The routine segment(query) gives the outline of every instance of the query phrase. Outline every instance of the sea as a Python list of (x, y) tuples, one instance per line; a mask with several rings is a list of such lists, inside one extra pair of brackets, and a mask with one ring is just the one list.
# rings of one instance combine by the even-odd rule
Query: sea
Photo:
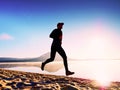
[[(120, 82), (120, 60), (79, 60), (81, 61), (77, 60), (79, 61), (68, 61), (68, 64), (69, 70), (75, 72), (75, 74), (68, 77), (73, 77), (89, 79), (99, 81), (99, 82), (105, 84), (103, 85), (107, 84), (112, 81), (113, 82)], [(24, 63), (26, 62), (21, 63), (23, 62), (18, 63), (17, 61), (17, 63), (13, 62), (9, 63), (0, 63), (0, 68), (2, 68), (12, 70), (22, 71), (36, 73), (45, 74), (58, 75), (65, 76), (65, 72), (64, 65), (62, 61), (55, 61), (50, 63), (45, 66), (45, 70), (43, 72), (41, 69), (41, 62), (28, 62)]]

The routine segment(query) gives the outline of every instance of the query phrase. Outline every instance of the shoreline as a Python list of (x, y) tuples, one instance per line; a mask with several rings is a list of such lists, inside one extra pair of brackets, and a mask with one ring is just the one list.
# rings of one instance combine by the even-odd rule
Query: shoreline
[(113, 90), (113, 89), (115, 90), (120, 89), (120, 82), (111, 82), (113, 83), (109, 85), (111, 86), (105, 87), (99, 86), (99, 85), (96, 81), (87, 79), (73, 77), (69, 76), (70, 77), (62, 76), (58, 76), (54, 75), (46, 74), (35, 73), (27, 72), (12, 70), (0, 69), (0, 89), (6, 89), (10, 90), (15, 89), (25, 90), (36, 89), (40, 90), (38, 89), (57, 90), (70, 90), (68, 89), (77, 90), (94, 90), (92, 89), (97, 90)]

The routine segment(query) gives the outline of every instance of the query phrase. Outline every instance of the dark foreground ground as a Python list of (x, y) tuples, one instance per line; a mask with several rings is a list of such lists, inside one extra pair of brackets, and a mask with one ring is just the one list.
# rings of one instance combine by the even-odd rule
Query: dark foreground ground
[(59, 76), (44, 74), (32, 73), (17, 71), (10, 70), (0, 69), (0, 90), (120, 90), (120, 82), (112, 82), (110, 86), (106, 87), (103, 87), (99, 85), (96, 81), (92, 80), (85, 79), (72, 77)]

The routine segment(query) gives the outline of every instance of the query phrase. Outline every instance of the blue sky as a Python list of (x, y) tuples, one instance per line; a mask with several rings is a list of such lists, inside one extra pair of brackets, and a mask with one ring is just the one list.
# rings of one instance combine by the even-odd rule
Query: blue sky
[[(85, 47), (80, 47), (82, 46), (76, 43), (81, 43), (79, 37), (74, 38), (77, 34), (85, 31), (85, 33), (90, 30), (86, 30), (85, 28), (88, 27), (88, 28), (92, 25), (96, 24), (97, 21), (100, 21), (104, 27), (114, 28), (112, 30), (108, 30), (108, 32), (116, 33), (119, 37), (120, 33), (120, 17), (119, 19), (120, 13), (120, 1), (118, 0), (0, 0), (0, 57), (37, 57), (49, 51), (50, 51), (51, 39), (49, 39), (49, 34), (55, 27), (56, 29), (56, 24), (59, 22), (64, 22), (65, 24), (63, 29), (64, 35), (63, 46), (68, 54), (68, 57), (72, 57), (75, 58), (79, 57), (88, 58), (92, 56), (89, 56), (89, 55), (85, 57), (84, 55), (80, 56), (79, 53), (85, 52), (89, 52), (84, 49), (85, 50), (81, 50), (81, 48), (88, 48), (87, 46)], [(88, 38), (92, 36), (87, 36)], [(99, 56), (103, 57), (104, 56), (98, 55)], [(73, 48), (73, 47), (78, 47), (77, 48)], [(115, 49), (119, 49), (119, 47)], [(81, 34), (77, 35), (80, 36)]]

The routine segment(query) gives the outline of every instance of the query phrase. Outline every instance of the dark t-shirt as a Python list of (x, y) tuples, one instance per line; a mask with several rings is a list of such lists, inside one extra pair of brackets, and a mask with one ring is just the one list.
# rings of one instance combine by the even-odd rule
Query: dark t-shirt
[(53, 44), (56, 45), (61, 45), (62, 39), (62, 31), (59, 29), (55, 29), (51, 32), (50, 37), (51, 38), (53, 38)]

